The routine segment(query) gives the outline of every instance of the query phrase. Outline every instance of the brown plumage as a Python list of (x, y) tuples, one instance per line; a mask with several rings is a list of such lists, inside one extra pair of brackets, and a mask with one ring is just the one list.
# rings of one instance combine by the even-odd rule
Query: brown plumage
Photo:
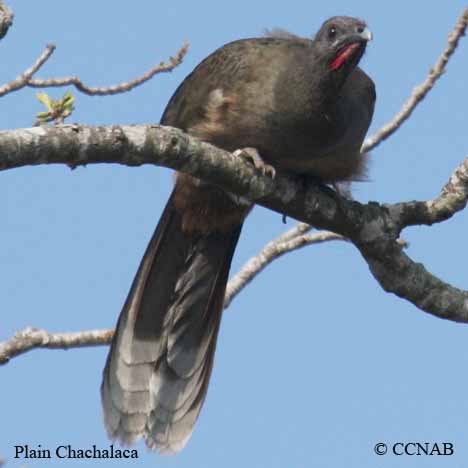
[[(101, 390), (106, 426), (111, 437), (129, 444), (143, 435), (149, 447), (165, 453), (172, 453), (181, 449), (189, 438), (205, 397), (212, 367), (226, 284), (232, 257), (244, 219), (252, 206), (233, 195), (189, 175), (178, 174), (175, 187), (145, 254), (121, 314), (105, 368)], [(256, 150), (266, 163), (280, 170), (312, 175), (326, 183), (360, 180), (365, 172), (365, 157), (359, 152), (373, 114), (375, 92), (372, 80), (356, 66), (371, 35), (362, 21), (347, 17), (335, 17), (326, 21), (312, 41), (282, 32), (279, 36), (242, 40), (225, 45), (201, 62), (179, 87), (170, 100), (161, 120), (162, 124), (178, 127), (197, 137), (230, 151), (248, 147)]]

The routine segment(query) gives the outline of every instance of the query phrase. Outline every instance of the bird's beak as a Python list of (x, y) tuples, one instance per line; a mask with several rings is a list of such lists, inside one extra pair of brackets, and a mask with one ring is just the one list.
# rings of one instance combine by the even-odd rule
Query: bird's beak
[(359, 33), (359, 37), (366, 41), (370, 41), (373, 39), (373, 35), (371, 31), (366, 27), (363, 31)]

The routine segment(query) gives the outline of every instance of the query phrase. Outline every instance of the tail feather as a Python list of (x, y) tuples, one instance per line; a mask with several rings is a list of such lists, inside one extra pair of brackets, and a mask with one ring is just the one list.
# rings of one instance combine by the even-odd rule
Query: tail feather
[[(188, 255), (184, 273), (179, 279), (176, 285), (174, 300), (169, 313), (173, 319), (170, 333), (168, 337), (168, 361), (172, 369), (181, 377), (187, 378), (196, 371), (205, 360), (213, 335), (217, 334), (219, 324), (220, 314), (214, 314), (213, 309), (218, 310), (222, 308), (232, 252), (226, 252), (226, 244), (224, 235), (212, 236), (198, 240)], [(192, 314), (187, 314), (187, 310), (197, 310), (197, 318), (195, 321)]]
[(143, 436), (148, 446), (163, 453), (174, 453), (181, 449), (189, 438), (205, 398), (212, 367), (228, 275), (232, 257), (242, 226), (230, 232), (195, 236), (182, 232), (181, 217), (174, 207), (171, 196), (144, 256), (119, 319), (104, 371), (101, 392), (105, 423), (110, 436), (124, 443), (131, 443)]

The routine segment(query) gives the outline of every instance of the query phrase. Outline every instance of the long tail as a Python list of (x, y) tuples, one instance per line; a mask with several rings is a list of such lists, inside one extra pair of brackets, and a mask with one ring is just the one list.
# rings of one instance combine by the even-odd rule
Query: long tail
[(129, 444), (144, 436), (147, 446), (163, 453), (174, 453), (183, 448), (189, 438), (205, 398), (212, 367), (227, 280), (232, 257), (241, 229), (241, 225), (229, 233), (216, 233), (196, 237), (184, 233), (181, 228), (181, 217), (174, 207), (172, 194), (143, 258), (120, 316), (103, 374), (101, 393), (105, 423), (110, 437)]

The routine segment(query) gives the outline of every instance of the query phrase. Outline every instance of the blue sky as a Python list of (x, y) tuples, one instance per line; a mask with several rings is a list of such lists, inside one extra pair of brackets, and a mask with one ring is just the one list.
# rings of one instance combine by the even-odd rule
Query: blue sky
[[(171, 458), (149, 453), (138, 443), (140, 466), (184, 467), (333, 468), (342, 466), (366, 468), (463, 466), (468, 456), (467, 347), (468, 327), (431, 317), (404, 301), (381, 290), (353, 245), (334, 243), (300, 250), (274, 263), (235, 300), (224, 315), (208, 397), (192, 439), (183, 452)], [(56, 43), (58, 51), (38, 75), (46, 77), (76, 74), (90, 84), (107, 85), (132, 78), (174, 53), (186, 38), (191, 44), (189, 55), (177, 71), (157, 78), (128, 94), (103, 98), (77, 95), (76, 111), (70, 121), (89, 124), (156, 123), (176, 86), (203, 57), (222, 44), (238, 38), (260, 35), (264, 28), (280, 26), (302, 35), (312, 35), (329, 15), (344, 14), (365, 18), (375, 36), (361, 64), (376, 82), (378, 99), (371, 133), (392, 118), (414, 86), (422, 80), (444, 47), (449, 33), (466, 2), (377, 2), (368, 0), (316, 2), (294, 0), (274, 3), (264, 1), (140, 2), (131, 5), (124, 1), (32, 2), (10, 0), (16, 15), (14, 27), (0, 45), (0, 82), (7, 82), (29, 66), (48, 42)], [(144, 250), (170, 190), (172, 178), (169, 170), (153, 167), (130, 168), (104, 164), (71, 170), (62, 166), (24, 168), (0, 173), (1, 224), (0, 275), (0, 341), (28, 325), (55, 332), (113, 327)], [(49, 448), (70, 444), (76, 448), (109, 446), (101, 416), (99, 388), (106, 347), (65, 351), (35, 350), (0, 367), (0, 456), (9, 460), (8, 466), (75, 466), (76, 461), (44, 460), (13, 460), (13, 445)], [(361, 201), (393, 202), (434, 197), (467, 153), (466, 112), (468, 43), (464, 39), (439, 84), (396, 135), (373, 151), (370, 182), (355, 185), (354, 196)], [(445, 280), (463, 289), (467, 283), (465, 248), (468, 216), (464, 211), (444, 224), (406, 230), (403, 237), (410, 242), (408, 254)], [(233, 273), (270, 239), (285, 230), (279, 215), (257, 207), (246, 223), (233, 264)], [(36, 90), (24, 90), (2, 98), (0, 129), (29, 127), (41, 106), (34, 98)], [(456, 453), (450, 457), (376, 457), (372, 447), (380, 442), (453, 442)], [(126, 462), (101, 460), (99, 466), (129, 466)], [(60, 97), (65, 90), (51, 90), (52, 97)]]

